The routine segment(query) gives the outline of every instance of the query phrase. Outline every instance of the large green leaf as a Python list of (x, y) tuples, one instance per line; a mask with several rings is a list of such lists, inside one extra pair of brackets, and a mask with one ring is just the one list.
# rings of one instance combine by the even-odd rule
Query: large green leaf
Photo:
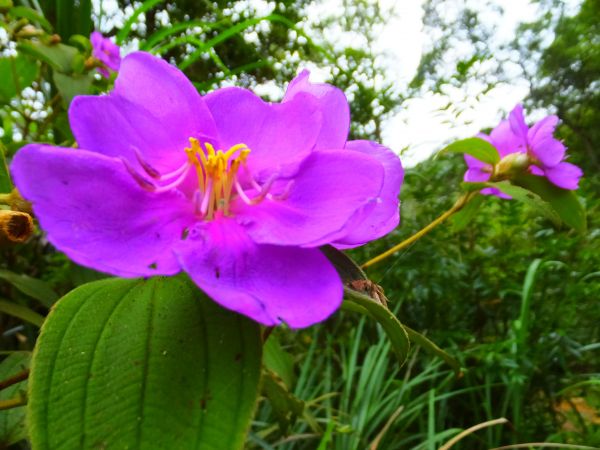
[[(25, 406), (18, 407), (5, 410), (0, 410), (0, 448), (6, 448), (10, 445), (23, 439), (26, 437), (25, 418)], [(30, 352), (18, 351), (14, 352), (0, 363), (0, 381), (8, 379), (29, 368)], [(25, 395), (27, 388), (27, 381), (22, 381), (11, 385), (0, 392), (0, 401), (12, 399), (21, 395)]]
[(585, 232), (587, 228), (586, 212), (574, 191), (567, 190), (559, 188), (551, 183), (544, 177), (525, 174), (515, 178), (514, 183), (533, 192), (550, 204), (560, 217), (562, 221), (570, 227), (580, 232)]
[(81, 286), (60, 300), (50, 314), (41, 332), (33, 360), (28, 408), (31, 441), (34, 450), (48, 449), (75, 450), (106, 448), (235, 450), (242, 447), (258, 392), (261, 356), (261, 343), (258, 325), (244, 317), (224, 309), (209, 299), (185, 276), (171, 278), (159, 277), (148, 280), (107, 279)]
[(473, 137), (454, 142), (443, 149), (440, 153), (445, 153), (445, 152), (469, 154), (479, 160), (489, 164), (496, 164), (501, 160), (498, 152), (494, 146), (484, 139)]

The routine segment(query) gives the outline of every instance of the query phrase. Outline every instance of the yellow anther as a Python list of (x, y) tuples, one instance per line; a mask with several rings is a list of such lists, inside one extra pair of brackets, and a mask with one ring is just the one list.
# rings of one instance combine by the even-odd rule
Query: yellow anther
[(251, 150), (243, 143), (234, 145), (226, 151), (216, 150), (210, 142), (199, 142), (196, 138), (189, 138), (190, 146), (184, 149), (188, 158), (189, 163), (195, 168), (202, 199), (201, 212), (208, 221), (214, 217), (215, 212), (221, 210), (225, 215), (229, 215), (229, 205), (240, 164), (244, 164)]

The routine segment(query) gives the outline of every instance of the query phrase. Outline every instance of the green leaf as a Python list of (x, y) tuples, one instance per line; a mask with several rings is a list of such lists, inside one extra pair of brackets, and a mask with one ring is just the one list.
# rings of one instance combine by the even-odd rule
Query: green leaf
[(22, 6), (17, 6), (10, 9), (9, 13), (12, 17), (19, 18), (24, 18), (31, 22), (39, 24), (46, 32), (52, 33), (53, 29), (51, 25), (46, 18), (33, 9), (28, 7)]
[(33, 278), (27, 275), (19, 274), (6, 270), (0, 270), (0, 278), (11, 284), (17, 289), (23, 293), (41, 302), (45, 306), (49, 308), (55, 303), (58, 298), (58, 296), (55, 291), (51, 288), (49, 284), (41, 280)]
[(25, 306), (12, 302), (13, 301), (0, 300), (0, 312), (7, 314), (11, 316), (16, 317), (30, 323), (38, 327), (41, 327), (44, 321), (44, 316), (37, 313), (31, 309)]
[(584, 233), (587, 228), (587, 222), (585, 210), (574, 191), (559, 188), (551, 183), (543, 177), (526, 174), (515, 178), (514, 183), (533, 192), (550, 204), (565, 224), (579, 232)]
[(263, 393), (269, 400), (273, 409), (281, 430), (286, 434), (289, 425), (294, 423), (298, 417), (302, 415), (304, 410), (305, 405), (303, 401), (294, 396), (281, 382), (275, 374), (267, 370), (263, 373), (262, 384)]
[(404, 326), (407, 333), (411, 342), (420, 346), (430, 353), (443, 359), (447, 364), (451, 366), (457, 375), (461, 374), (461, 369), (460, 365), (456, 359), (451, 356), (422, 334), (406, 326)]
[(361, 286), (361, 292), (370, 286), (377, 288), (366, 276), (364, 272), (352, 259), (342, 252), (330, 246), (320, 248), (335, 268), (345, 285), (344, 290), (344, 301), (342, 305), (342, 309), (359, 313), (369, 316), (374, 319), (381, 325), (391, 342), (393, 348), (402, 365), (406, 360), (410, 346), (407, 334), (402, 324), (386, 306), (372, 298), (367, 296), (356, 290), (358, 282)]
[(334, 266), (344, 283), (349, 283), (356, 280), (368, 280), (367, 276), (363, 270), (349, 257), (346, 254), (332, 246), (322, 246), (320, 249)]
[(410, 345), (408, 336), (404, 327), (392, 312), (386, 307), (372, 299), (352, 289), (345, 287), (344, 290), (345, 295), (342, 307), (343, 309), (366, 313), (373, 318), (380, 324), (387, 335), (398, 358), (401, 365), (407, 360)]
[(38, 74), (38, 66), (36, 62), (23, 55), (19, 55), (15, 57), (0, 58), (0, 84), (0, 103), (6, 103), (13, 98), (25, 88), (29, 86), (36, 78)]
[(32, 448), (37, 450), (50, 449), (78, 450), (105, 448), (234, 450), (242, 447), (258, 393), (260, 373), (261, 349), (259, 326), (248, 319), (222, 308), (208, 298), (185, 276), (168, 278), (158, 277), (147, 280), (133, 279), (106, 279), (79, 287), (60, 300), (50, 314), (37, 341), (30, 379), (28, 415)]
[(287, 387), (291, 389), (294, 384), (294, 360), (292, 355), (283, 350), (275, 334), (272, 332), (263, 347), (263, 362), (265, 367), (280, 377)]
[(72, 71), (74, 58), (78, 54), (78, 50), (74, 47), (60, 43), (51, 45), (48, 45), (40, 42), (28, 41), (26, 42), (20, 42), (18, 45), (18, 50), (33, 56), (35, 58), (45, 62), (58, 71), (65, 73), (69, 73)]
[(466, 205), (460, 210), (452, 216), (452, 228), (453, 232), (458, 232), (465, 228), (473, 219), (476, 215), (481, 205), (484, 201), (484, 195), (476, 195), (468, 201)]
[(511, 196), (516, 200), (524, 203), (535, 209), (540, 214), (549, 219), (557, 225), (560, 225), (561, 219), (551, 204), (532, 191), (516, 185), (514, 185), (507, 181), (500, 181), (502, 182), (484, 183), (487, 187), (495, 187), (504, 193)]
[(487, 141), (483, 139), (475, 137), (472, 137), (454, 142), (442, 150), (440, 154), (447, 153), (445, 152), (468, 154), (483, 162), (494, 165), (500, 161), (500, 157), (495, 147)]
[(59, 91), (65, 103), (65, 107), (69, 107), (68, 106), (75, 96), (89, 94), (91, 91), (93, 80), (93, 73), (83, 74), (78, 74), (66, 75), (55, 71), (53, 74), (53, 78), (57, 88)]
[(92, 8), (91, 0), (79, 0), (77, 3), (72, 0), (55, 0), (57, 32), (65, 41), (75, 34), (80, 34), (89, 36), (92, 30), (93, 25), (91, 16)]
[(0, 193), (10, 193), (13, 188), (10, 175), (6, 161), (5, 156), (5, 147), (0, 142)]
[[(26, 417), (26, 408), (23, 406), (5, 410), (0, 410), (0, 447), (5, 448), (25, 438), (27, 433), (25, 421)], [(28, 368), (31, 356), (30, 352), (18, 351), (14, 352), (0, 363), (0, 381), (5, 380)], [(25, 394), (27, 390), (27, 381), (25, 380), (12, 385), (0, 391), (0, 401), (7, 400)]]

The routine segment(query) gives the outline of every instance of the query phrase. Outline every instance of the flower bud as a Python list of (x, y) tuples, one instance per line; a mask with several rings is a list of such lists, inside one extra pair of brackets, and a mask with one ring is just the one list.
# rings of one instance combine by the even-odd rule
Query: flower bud
[(500, 162), (496, 165), (495, 176), (501, 178), (505, 178), (515, 174), (520, 173), (524, 171), (528, 168), (531, 163), (529, 156), (525, 153), (511, 153), (500, 160)]
[(21, 243), (26, 241), (30, 237), (34, 230), (32, 217), (28, 214), (23, 212), (6, 210), (0, 210), (0, 243)]

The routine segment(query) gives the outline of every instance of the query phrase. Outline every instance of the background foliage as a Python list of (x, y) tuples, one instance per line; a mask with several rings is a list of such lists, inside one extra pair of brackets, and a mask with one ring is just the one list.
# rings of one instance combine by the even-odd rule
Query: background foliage
[[(246, 446), (259, 449), (434, 449), (470, 425), (505, 416), (512, 425), (491, 427), (465, 439), (454, 448), (483, 449), (519, 442), (547, 441), (600, 446), (600, 307), (600, 246), (598, 152), (600, 109), (600, 4), (584, 0), (572, 15), (561, 1), (540, 1), (539, 21), (522, 24), (514, 41), (496, 48), (493, 28), (479, 19), (481, 4), (454, 2), (460, 20), (449, 23), (440, 0), (424, 2), (426, 32), (441, 36), (424, 55), (413, 82), (405, 91), (384, 77), (376, 48), (333, 45), (322, 32), (333, 18), (323, 17), (308, 27), (303, 12), (319, 0), (275, 0), (273, 12), (263, 15), (248, 1), (117, 1), (124, 15), (107, 8), (94, 12), (91, 3), (58, 1), (18, 2), (16, 10), (1, 0), (0, 108), (2, 148), (8, 160), (26, 142), (40, 141), (73, 145), (65, 110), (74, 94), (103, 92), (108, 86), (86, 63), (90, 50), (85, 38), (94, 26), (115, 37), (121, 44), (150, 50), (179, 65), (203, 93), (230, 81), (247, 87), (273, 80), (279, 87), (292, 77), (301, 62), (311, 61), (330, 70), (331, 82), (346, 90), (352, 103), (354, 137), (381, 139), (381, 123), (407, 99), (451, 85), (468, 91), (474, 80), (487, 89), (499, 83), (510, 83), (513, 72), (507, 68), (518, 66), (531, 84), (526, 106), (544, 108), (559, 114), (563, 120), (559, 133), (569, 147), (572, 159), (586, 174), (579, 192), (589, 213), (586, 234), (557, 228), (522, 204), (488, 197), (462, 231), (455, 222), (444, 225), (400, 254), (367, 272), (371, 279), (384, 287), (391, 307), (408, 326), (422, 331), (457, 358), (465, 369), (460, 378), (438, 358), (414, 348), (408, 363), (400, 368), (390, 351), (390, 343), (376, 324), (350, 312), (341, 312), (325, 323), (299, 332), (276, 329), (264, 349), (268, 376), (263, 376), (263, 392)], [(59, 296), (102, 275), (77, 266), (55, 251), (38, 232), (27, 244), (0, 247), (0, 349), (8, 356), (0, 365), (2, 378), (26, 367), (42, 319)], [(378, 243), (350, 252), (359, 261), (364, 261), (412, 234), (452, 205), (458, 194), (464, 166), (459, 155), (429, 159), (408, 171), (402, 193), (402, 227)], [(343, 2), (342, 27), (359, 27), (367, 35), (387, 18), (374, 0)], [(28, 449), (22, 430), (23, 412), (18, 408), (0, 412), (0, 443)], [(23, 383), (11, 392), (3, 391), (0, 402), (25, 390)], [(458, 114), (463, 105), (452, 105)]]

